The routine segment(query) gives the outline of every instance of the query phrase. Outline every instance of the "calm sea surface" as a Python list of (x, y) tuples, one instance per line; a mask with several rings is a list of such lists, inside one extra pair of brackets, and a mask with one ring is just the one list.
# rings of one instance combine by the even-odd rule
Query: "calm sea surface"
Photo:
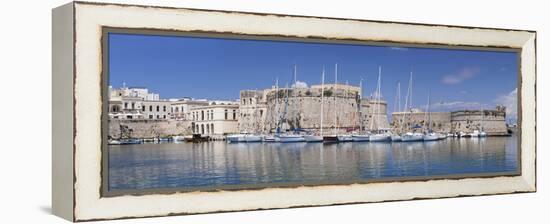
[(334, 144), (312, 143), (249, 143), (229, 144), (225, 142), (141, 144), (137, 145), (109, 145), (109, 189), (115, 190), (155, 189), (160, 188), (192, 188), (230, 186), (271, 184), (303, 184), (325, 182), (350, 182), (392, 177), (417, 177), (437, 175), (487, 173), (517, 171), (517, 136), (503, 137), (448, 139), (435, 142), (395, 143), (346, 143)]

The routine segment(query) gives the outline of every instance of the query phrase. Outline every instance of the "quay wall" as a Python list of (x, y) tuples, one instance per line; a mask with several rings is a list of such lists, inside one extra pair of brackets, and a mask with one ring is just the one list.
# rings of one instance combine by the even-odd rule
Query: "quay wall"
[(191, 123), (188, 121), (164, 120), (135, 119), (131, 120), (109, 120), (109, 138), (117, 139), (122, 138), (147, 138), (166, 137), (176, 135), (184, 135), (192, 133), (191, 128)]

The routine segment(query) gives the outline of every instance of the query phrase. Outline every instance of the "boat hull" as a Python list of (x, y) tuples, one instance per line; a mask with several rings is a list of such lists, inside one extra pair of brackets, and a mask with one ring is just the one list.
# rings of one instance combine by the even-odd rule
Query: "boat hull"
[(369, 141), (372, 142), (387, 142), (391, 141), (391, 137), (390, 135), (382, 134), (377, 134), (369, 136)]
[(428, 134), (423, 136), (423, 141), (434, 141), (439, 140), (439, 136), (436, 134)]
[(369, 141), (369, 137), (371, 136), (367, 135), (352, 135), (352, 141), (355, 142), (362, 142)]
[(253, 142), (260, 142), (262, 141), (262, 137), (261, 136), (253, 135), (246, 135), (244, 138), (245, 141), (250, 143)]
[(347, 135), (341, 135), (337, 136), (339, 142), (351, 142), (353, 140), (352, 137), (353, 136)]
[(295, 135), (297, 136), (279, 136), (279, 141), (282, 143), (287, 143), (300, 142), (304, 142), (305, 140), (303, 136)]
[(323, 138), (323, 142), (328, 143), (337, 143), (339, 141), (337, 137), (338, 136), (324, 136)]
[(321, 142), (323, 141), (323, 137), (321, 136), (305, 135), (307, 136), (304, 136), (305, 141), (308, 142)]
[(391, 141), (394, 142), (398, 142), (402, 141), (402, 139), (400, 135), (392, 135), (391, 137)]
[(406, 135), (408, 134), (401, 136), (401, 141), (404, 142), (410, 142), (419, 141), (423, 141), (423, 135)]

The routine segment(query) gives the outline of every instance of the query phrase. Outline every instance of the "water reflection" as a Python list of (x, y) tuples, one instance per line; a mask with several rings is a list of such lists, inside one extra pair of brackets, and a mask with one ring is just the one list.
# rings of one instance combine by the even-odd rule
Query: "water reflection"
[(491, 137), (479, 139), (450, 139), (432, 142), (382, 143), (355, 143), (333, 144), (311, 143), (270, 143), (228, 144), (224, 142), (212, 142), (196, 144), (188, 143), (147, 144), (133, 145), (117, 145), (109, 146), (109, 187), (116, 190), (210, 186), (291, 183), (338, 182), (362, 181), (370, 179), (388, 177), (405, 177), (454, 174), (488, 173), (514, 171), (517, 169), (517, 137)]

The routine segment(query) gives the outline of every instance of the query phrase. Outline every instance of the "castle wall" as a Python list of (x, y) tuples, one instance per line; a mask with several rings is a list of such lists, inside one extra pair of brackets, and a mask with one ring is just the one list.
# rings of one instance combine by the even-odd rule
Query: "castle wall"
[(507, 127), (505, 121), (505, 110), (495, 110), (470, 110), (456, 111), (451, 113), (452, 129), (456, 132), (471, 132), (475, 130), (481, 130), (485, 131), (489, 135), (503, 135), (507, 134)]
[[(378, 103), (364, 99), (358, 108), (359, 98), (359, 88), (352, 86), (348, 86), (339, 84), (336, 90), (333, 85), (326, 85), (323, 94), (323, 104), (321, 102), (322, 86), (314, 86), (310, 88), (304, 88), (288, 89), (282, 88), (277, 90), (273, 88), (262, 91), (253, 91), (249, 90), (241, 91), (241, 104), (239, 108), (241, 115), (239, 122), (239, 130), (242, 132), (264, 132), (262, 133), (274, 132), (279, 125), (282, 131), (298, 129), (303, 129), (314, 132), (319, 132), (321, 127), (321, 104), (323, 107), (323, 133), (333, 133), (336, 129), (340, 132), (358, 130), (361, 126), (365, 129), (374, 128), (389, 128), (389, 125), (386, 114), (386, 103), (382, 101)], [(377, 111), (377, 115), (373, 116), (373, 112), (374, 105), (379, 105)]]
[[(396, 133), (409, 132), (413, 130), (420, 132), (426, 132), (429, 128), (436, 132), (442, 132), (447, 133), (452, 131), (451, 118), (451, 112), (430, 112), (429, 114), (426, 112), (393, 112), (392, 115), (392, 128)], [(419, 128), (415, 128), (418, 124)]]
[(183, 135), (192, 133), (191, 128), (191, 122), (187, 121), (163, 120), (164, 119), (158, 120), (140, 119), (142, 120), (109, 120), (109, 137), (114, 139), (125, 138), (145, 138), (166, 137), (176, 135)]

